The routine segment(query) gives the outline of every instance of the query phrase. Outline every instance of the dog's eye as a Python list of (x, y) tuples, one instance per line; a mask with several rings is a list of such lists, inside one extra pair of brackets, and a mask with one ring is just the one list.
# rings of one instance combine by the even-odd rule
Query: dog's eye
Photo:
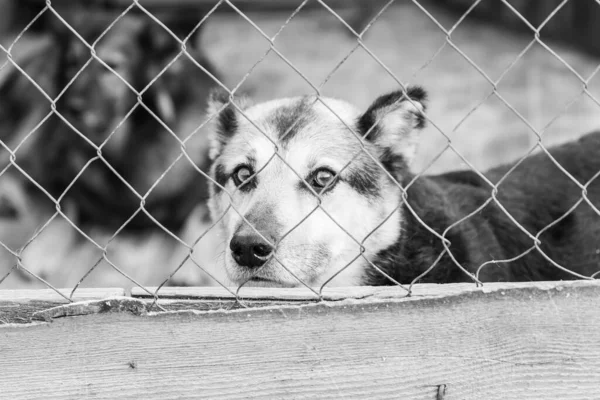
[(233, 173), (232, 175), (234, 182), (236, 186), (240, 186), (243, 183), (253, 175), (253, 172), (249, 167), (245, 166), (239, 166)]
[(334, 179), (335, 175), (332, 171), (323, 168), (316, 171), (311, 178), (310, 183), (314, 188), (319, 190), (324, 188), (330, 186)]
[(102, 54), (102, 59), (107, 66), (111, 69), (115, 71), (122, 69), (125, 65), (127, 59), (124, 53), (118, 52), (108, 52), (108, 51), (104, 54)]

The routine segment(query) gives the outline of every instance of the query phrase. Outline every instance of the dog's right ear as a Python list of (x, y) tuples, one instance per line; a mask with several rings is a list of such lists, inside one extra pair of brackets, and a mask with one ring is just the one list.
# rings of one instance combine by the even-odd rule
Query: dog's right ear
[[(241, 116), (232, 102), (233, 98), (230, 93), (219, 87), (211, 90), (209, 94), (207, 116), (211, 118), (210, 145), (209, 158), (212, 160), (216, 159), (221, 152), (223, 147), (238, 129)], [(238, 106), (245, 108), (245, 99), (238, 99)]]
[(418, 133), (425, 125), (425, 119), (423, 113), (426, 108), (427, 93), (421, 87), (413, 86), (401, 91), (397, 91), (381, 96), (375, 100), (363, 115), (359, 117), (357, 125), (359, 132), (364, 139), (375, 144), (389, 154), (397, 157), (401, 157), (406, 165), (410, 164), (416, 152), (419, 137)]

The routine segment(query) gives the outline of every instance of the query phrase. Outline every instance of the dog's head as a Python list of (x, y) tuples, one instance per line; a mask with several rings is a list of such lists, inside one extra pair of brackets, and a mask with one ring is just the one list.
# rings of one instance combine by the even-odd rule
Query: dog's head
[(213, 95), (210, 111), (217, 113), (211, 151), (212, 164), (211, 175), (214, 182), (209, 203), (213, 219), (219, 223), (220, 234), (225, 242), (224, 263), (228, 275), (234, 283), (273, 286), (299, 286), (301, 281), (310, 286), (328, 283), (347, 286), (360, 284), (369, 258), (398, 241), (402, 214), (400, 206), (401, 196), (400, 181), (416, 151), (417, 133), (424, 125), (425, 91), (417, 86), (404, 91), (398, 91), (379, 97), (364, 113), (342, 101), (326, 98), (305, 97), (275, 100), (252, 106), (244, 106), (222, 94)]
[[(62, 25), (55, 28), (55, 36), (63, 56), (63, 85), (68, 87), (59, 102), (60, 111), (70, 123), (97, 145), (103, 143), (111, 132), (120, 126), (119, 130), (104, 146), (103, 151), (119, 157), (126, 149), (126, 143), (133, 129), (130, 125), (135, 123), (134, 119), (153, 120), (151, 116), (139, 107), (133, 112), (134, 107), (138, 101), (137, 91), (142, 92), (141, 97), (145, 105), (166, 124), (172, 127), (179, 116), (176, 112), (190, 90), (186, 84), (197, 81), (197, 70), (203, 76), (202, 72), (185, 57), (175, 58), (181, 51), (181, 44), (164, 29), (153, 21), (140, 15), (128, 15), (121, 18), (108, 28), (115, 16), (101, 14), (87, 15), (72, 21), (74, 28), (81, 36), (76, 36)], [(177, 26), (173, 33), (180, 38), (185, 37), (191, 28), (187, 25)], [(189, 39), (188, 51), (196, 57), (196, 51), (193, 44), (197, 40), (195, 35)], [(150, 135), (147, 128), (143, 133), (144, 140)]]

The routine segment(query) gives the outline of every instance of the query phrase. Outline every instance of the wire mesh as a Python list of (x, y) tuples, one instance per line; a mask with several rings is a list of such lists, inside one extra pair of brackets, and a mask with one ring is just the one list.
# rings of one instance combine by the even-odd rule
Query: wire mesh
[[(203, 12), (183, 25), (165, 22), (152, 7), (142, 1), (122, 2), (119, 12), (108, 13), (100, 30), (94, 33), (87, 18), (75, 18), (56, 2), (47, 0), (39, 12), (2, 50), (7, 59), (0, 67), (0, 84), (7, 93), (0, 116), (15, 123), (0, 131), (5, 197), (20, 204), (14, 212), (31, 218), (34, 229), (10, 244), (0, 243), (10, 261), (0, 279), (0, 287), (13, 278), (53, 289), (68, 301), (81, 285), (94, 285), (94, 276), (115, 274), (157, 300), (164, 285), (193, 284), (220, 285), (241, 300), (244, 287), (268, 265), (275, 265), (295, 280), (293, 286), (305, 286), (319, 299), (324, 289), (357, 265), (409, 294), (415, 282), (470, 281), (481, 285), (488, 270), (499, 271), (536, 254), (548, 261), (547, 268), (565, 272), (560, 278), (593, 279), (600, 273), (599, 239), (591, 233), (585, 243), (593, 253), (586, 268), (561, 263), (554, 250), (544, 247), (544, 234), (562, 229), (580, 207), (588, 207), (600, 218), (598, 199), (589, 196), (600, 169), (583, 182), (565, 168), (545, 141), (546, 134), (582, 97), (600, 106), (592, 88), (599, 64), (585, 78), (552, 43), (542, 39), (542, 31), (570, 2), (562, 0), (536, 27), (507, 0), (501, 2), (505, 10), (530, 30), (526, 44), (493, 78), (469, 53), (469, 43), (461, 43), (460, 31), (473, 11), (482, 7), (483, 0), (474, 1), (451, 25), (430, 2), (383, 2), (356, 26), (345, 10), (323, 0), (295, 2), (281, 25), (262, 28), (254, 11), (231, 0), (202, 2)], [(316, 107), (331, 114), (354, 137), (353, 155), (332, 175), (332, 183), (353, 168), (360, 168), (363, 158), (376, 166), (400, 195), (367, 233), (358, 238), (324, 206), (327, 187), (317, 191), (300, 171), (296, 171), (283, 149), (285, 139)], [(418, 111), (443, 144), (431, 159), (414, 168), (406, 182), (389, 169), (369, 141), (386, 117), (407, 102), (418, 108), (408, 89), (417, 76), (432, 68), (444, 51), (457, 55), (464, 68), (472, 68), (485, 83), (485, 92), (474, 105), (463, 106), (452, 126), (437, 123), (433, 110)], [(532, 123), (503, 91), (501, 86), (536, 47), (559, 63), (578, 84), (578, 90), (546, 124)], [(517, 161), (491, 174), (464, 154), (454, 137), (493, 100), (499, 102), (532, 135)], [(532, 231), (504, 194), (505, 188), (536, 154), (543, 154), (558, 171), (582, 194), (577, 201), (556, 213), (552, 222)], [(301, 182), (310, 194), (310, 211), (272, 238), (251, 222), (244, 204), (235, 203), (243, 186), (274, 168), (283, 168), (282, 175)], [(324, 94), (332, 80), (345, 68), (361, 69), (351, 62), (360, 52), (392, 83), (382, 91), (396, 89), (405, 93), (363, 133)], [(222, 114), (232, 112), (257, 132), (274, 150), (263, 165), (236, 187), (218, 181), (210, 170), (208, 138)], [(270, 63), (282, 63), (308, 90), (309, 100), (276, 140), (240, 99), (248, 82)], [(451, 153), (487, 193), (468, 210), (442, 226), (428, 226), (423, 209), (414, 205), (412, 195), (435, 170), (436, 164)], [(403, 80), (385, 60), (389, 55), (368, 37), (388, 14), (400, 15), (407, 8), (429, 21), (443, 40), (441, 46), (418, 62), (410, 80)], [(301, 231), (317, 216), (328, 219), (356, 249), (339, 269), (309, 281), (277, 251), (294, 232)], [(318, 74), (283, 50), (286, 30), (300, 18), (305, 24), (310, 15), (326, 15), (338, 24), (348, 48), (334, 65)], [(393, 223), (400, 214), (397, 236), (402, 234), (405, 221), (411, 220), (431, 236), (431, 265), (403, 279), (381, 266), (368, 243), (384, 225)], [(198, 36), (210, 34), (210, 21), (223, 12), (263, 40), (267, 49), (248, 55), (248, 66), (238, 79), (232, 79), (224, 62), (217, 70), (205, 55)], [(486, 254), (486, 260), (456, 255), (455, 231), (467, 232), (472, 223), (480, 223), (492, 206), (524, 236), (519, 254)], [(231, 237), (219, 229), (227, 215), (233, 215), (261, 241), (275, 249), (264, 264), (233, 284), (224, 267)], [(84, 250), (75, 281), (72, 269), (45, 271), (40, 263), (53, 249), (69, 255)], [(145, 260), (133, 267), (122, 254), (143, 252), (151, 247), (147, 259), (158, 258), (165, 268), (151, 283), (138, 279)], [(222, 212), (209, 219), (206, 199), (209, 186), (221, 194)], [(20, 50), (42, 19), (49, 34), (35, 36), (37, 42), (51, 41), (28, 52)], [(217, 89), (224, 93), (220, 106), (208, 113), (209, 96)], [(81, 210), (91, 194), (95, 204), (84, 218)], [(362, 212), (350, 199), (345, 206), (351, 214)], [(414, 32), (415, 48), (427, 30)], [(171, 224), (174, 213), (183, 214), (177, 227)], [(268, 202), (286, 202), (271, 192)], [(72, 287), (70, 298), (56, 287)], [(435, 110), (437, 99), (433, 95), (429, 109)], [(449, 266), (459, 272), (447, 277)], [(100, 181), (101, 191), (88, 181)], [(154, 228), (152, 235), (138, 232)], [(257, 84), (272, 85), (266, 78)], [(60, 279), (68, 272), (71, 280)]]

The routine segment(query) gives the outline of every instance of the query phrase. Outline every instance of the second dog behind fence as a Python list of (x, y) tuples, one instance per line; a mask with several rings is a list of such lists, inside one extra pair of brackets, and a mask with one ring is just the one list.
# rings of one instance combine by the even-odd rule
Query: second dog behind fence
[[(196, 169), (208, 169), (208, 146), (204, 124), (208, 93), (215, 83), (209, 74), (218, 75), (199, 47), (195, 36), (191, 37), (186, 54), (174, 60), (181, 50), (181, 44), (147, 16), (132, 14), (122, 17), (107, 31), (115, 15), (98, 13), (70, 21), (72, 31), (58, 20), (47, 34), (26, 35), (23, 40), (35, 43), (34, 50), (15, 60), (19, 68), (7, 63), (0, 76), (0, 138), (14, 154), (2, 149), (0, 163), (4, 173), (0, 178), (2, 205), (0, 239), (10, 250), (1, 249), (0, 279), (18, 259), (10, 251), (21, 257), (22, 267), (16, 271), (27, 271), (60, 286), (73, 285), (99, 261), (104, 265), (97, 274), (97, 284), (111, 285), (119, 275), (102, 261), (103, 249), (110, 242), (107, 258), (130, 273), (141, 269), (136, 278), (146, 282), (149, 276), (169, 276), (166, 267), (174, 254), (188, 251), (168, 235), (170, 231), (192, 243), (197, 230), (189, 227), (207, 223), (208, 213), (205, 203), (208, 196), (208, 182)], [(191, 268), (194, 274), (179, 279), (189, 284), (203, 284), (199, 268)], [(179, 23), (174, 33), (185, 38), (195, 25)], [(180, 155), (183, 140), (190, 159)], [(55, 114), (46, 95), (52, 99), (57, 98)], [(141, 195), (150, 218), (140, 209)], [(57, 204), (69, 221), (54, 212)], [(141, 92), (142, 104), (138, 103), (137, 92)], [(94, 58), (88, 47), (94, 44)], [(95, 243), (91, 243), (83, 235), (88, 235)], [(25, 272), (21, 277), (32, 278)]]
[[(209, 205), (225, 241), (224, 266), (233, 283), (259, 286), (370, 285), (421, 282), (444, 283), (467, 281), (516, 281), (572, 279), (591, 276), (600, 270), (600, 180), (595, 178), (600, 172), (600, 132), (590, 134), (578, 140), (529, 157), (522, 162), (491, 169), (481, 176), (473, 171), (457, 171), (434, 176), (415, 176), (410, 168), (419, 140), (419, 131), (425, 124), (426, 93), (422, 88), (413, 87), (380, 97), (364, 112), (345, 102), (327, 98), (303, 97), (277, 100), (236, 109), (226, 96), (215, 96), (211, 109), (220, 112), (215, 128), (211, 152), (214, 162), (210, 173), (215, 181)], [(493, 198), (493, 184), (498, 190)]]
[[(122, 17), (106, 34), (102, 33), (113, 19), (100, 15), (70, 22), (79, 37), (60, 23), (51, 30), (49, 43), (29, 60), (21, 61), (22, 67), (50, 98), (55, 98), (64, 90), (56, 103), (57, 112), (30, 134), (31, 129), (50, 111), (50, 103), (22, 72), (13, 67), (0, 90), (2, 106), (14, 112), (2, 116), (3, 125), (14, 128), (1, 137), (11, 148), (16, 148), (16, 162), (36, 183), (24, 181), (27, 186), (39, 185), (56, 199), (63, 196), (65, 202), (72, 201), (77, 204), (78, 224), (100, 226), (113, 231), (121, 227), (127, 230), (155, 227), (155, 223), (140, 213), (133, 220), (127, 221), (140, 207), (140, 198), (153, 188), (145, 200), (145, 207), (151, 215), (170, 230), (178, 230), (195, 205), (207, 197), (207, 184), (187, 160), (180, 160), (165, 177), (160, 177), (180, 154), (181, 141), (192, 135), (186, 146), (199, 168), (207, 168), (207, 154), (205, 131), (193, 132), (206, 118), (204, 112), (209, 91), (216, 83), (186, 55), (173, 61), (181, 46), (153, 21), (146, 17), (133, 15)], [(214, 69), (201, 51), (189, 46), (190, 57), (214, 75)], [(91, 57), (88, 46), (95, 41), (96, 58)], [(93, 146), (99, 146), (102, 156), (111, 167), (96, 157), (99, 150)], [(8, 164), (8, 153), (4, 152), (0, 163)], [(135, 91), (142, 92), (140, 105)], [(181, 36), (186, 35), (188, 27), (183, 26)], [(38, 118), (28, 125), (22, 122)]]

